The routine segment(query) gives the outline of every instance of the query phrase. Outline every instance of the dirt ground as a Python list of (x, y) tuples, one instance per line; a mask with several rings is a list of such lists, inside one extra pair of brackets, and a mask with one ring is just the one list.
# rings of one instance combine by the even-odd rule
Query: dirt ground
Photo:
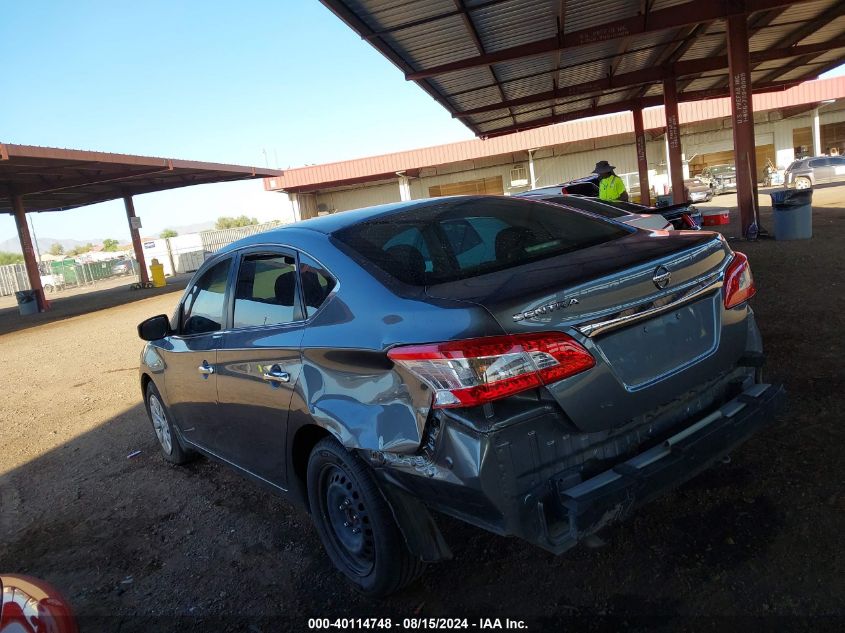
[[(49, 580), (71, 600), (85, 631), (308, 630), (307, 617), (392, 617), (395, 626), (406, 616), (525, 618), (530, 630), (660, 629), (665, 630), (840, 630), (845, 614), (845, 469), (845, 383), (845, 292), (845, 187), (817, 190), (812, 241), (735, 243), (734, 248), (748, 253), (760, 292), (753, 302), (768, 354), (768, 380), (786, 383), (790, 402), (773, 427), (735, 452), (731, 462), (704, 474), (604, 533), (607, 545), (597, 549), (577, 548), (558, 558), (517, 540), (500, 538), (445, 518), (441, 523), (456, 560), (429, 567), (418, 583), (386, 601), (368, 600), (351, 591), (331, 567), (307, 515), (214, 462), (200, 460), (186, 467), (172, 467), (159, 457), (151, 426), (141, 405), (137, 371), (140, 348), (134, 326), (145, 317), (172, 310), (179, 295), (174, 292), (16, 329), (10, 315), (0, 316), (0, 492), (0, 572), (26, 573)], [(770, 225), (769, 209), (763, 209), (763, 222)]]

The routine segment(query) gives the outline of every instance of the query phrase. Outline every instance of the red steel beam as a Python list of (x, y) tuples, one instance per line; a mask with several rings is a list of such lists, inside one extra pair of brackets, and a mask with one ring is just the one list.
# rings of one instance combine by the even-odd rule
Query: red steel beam
[(137, 217), (135, 213), (133, 198), (127, 195), (123, 198), (134, 251), (139, 267), (141, 282), (145, 284), (149, 282), (144, 252), (139, 230), (133, 227), (132, 220)]
[(632, 111), (633, 117), (635, 139), (639, 176), (641, 203), (646, 206), (651, 206), (647, 156), (646, 151), (646, 140), (645, 136), (642, 112), (641, 108), (637, 108)]
[(35, 292), (39, 311), (44, 311), (48, 309), (48, 305), (46, 301), (40, 277), (40, 273), (33, 248), (32, 241), (26, 217), (26, 213), (23, 201), (23, 197), (16, 193), (13, 198), (14, 215), (20, 243), (24, 258), (25, 267), (31, 289)]
[(751, 84), (751, 67), (748, 46), (747, 23), (745, 16), (729, 16), (728, 21), (728, 48), (730, 68), (731, 111), (738, 198), (742, 235), (747, 237), (749, 228), (755, 220), (757, 195), (756, 178), (756, 156), (754, 132), (754, 121)]
[[(677, 77), (719, 70), (728, 70), (728, 55), (682, 61), (666, 66), (658, 66), (612, 76), (599, 80), (561, 87), (554, 90), (479, 107), (453, 114), (453, 118), (465, 118), (476, 114), (551, 100), (638, 85), (660, 82), (667, 76)], [(751, 63), (760, 63), (773, 60), (790, 58), (807, 54), (820, 54), (836, 48), (845, 48), (845, 38), (838, 38), (833, 40), (809, 45), (762, 51), (750, 54)]]
[[(663, 105), (663, 99), (660, 95), (643, 98), (621, 101), (597, 107), (592, 107), (531, 121), (515, 126), (498, 129), (484, 135), (483, 138), (492, 138), (516, 132), (587, 117), (614, 114), (638, 108), (645, 108)], [(678, 97), (678, 102), (686, 102), (707, 99), (729, 97), (730, 93), (727, 87), (680, 93)], [(802, 83), (803, 79), (798, 79), (781, 82), (775, 82), (754, 86), (753, 91), (757, 93), (788, 89)], [(538, 110), (544, 110), (549, 109), (545, 107)]]
[(685, 188), (683, 175), (680, 124), (678, 110), (678, 98), (675, 78), (670, 77), (663, 80), (663, 89), (668, 152), (670, 183), (672, 188), (673, 202), (677, 204), (686, 202)]
[(651, 12), (647, 15), (641, 15), (614, 21), (529, 43), (417, 71), (406, 73), (406, 79), (416, 81), (447, 73), (519, 59), (538, 57), (556, 51), (569, 50), (603, 42), (667, 30), (725, 18), (733, 13), (744, 14), (796, 4), (796, 0), (737, 0), (727, 3), (713, 1), (705, 2), (695, 1)]

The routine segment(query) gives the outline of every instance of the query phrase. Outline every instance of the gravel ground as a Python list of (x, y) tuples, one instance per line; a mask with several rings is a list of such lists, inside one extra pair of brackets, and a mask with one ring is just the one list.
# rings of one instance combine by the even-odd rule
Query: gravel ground
[(154, 436), (139, 400), (137, 322), (150, 315), (172, 311), (179, 294), (169, 293), (58, 320), (31, 323), (16, 331), (5, 314), (0, 329), (0, 403), (0, 572), (28, 573), (49, 580), (71, 600), (85, 631), (232, 630), (307, 630), (307, 617), (391, 616), (395, 624), (414, 616), (524, 618), (532, 630), (551, 628), (553, 620), (574, 630), (633, 628), (674, 630), (711, 629), (841, 629), (845, 588), (845, 502), (843, 378), (845, 187), (817, 190), (814, 240), (733, 245), (749, 255), (760, 293), (753, 302), (769, 356), (768, 379), (786, 383), (790, 402), (769, 432), (757, 436), (734, 454), (731, 463), (711, 470), (603, 533), (607, 545), (598, 549), (577, 548), (558, 558), (516, 540), (500, 538), (448, 519), (441, 524), (457, 558), (429, 568), (417, 584), (386, 601), (371, 601), (351, 592), (332, 569), (306, 514), (215, 463), (201, 459), (186, 467), (171, 467), (158, 456)]

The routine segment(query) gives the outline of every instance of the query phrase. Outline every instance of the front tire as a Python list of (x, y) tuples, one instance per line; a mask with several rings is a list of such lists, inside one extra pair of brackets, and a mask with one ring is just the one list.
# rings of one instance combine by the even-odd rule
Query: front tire
[(383, 597), (400, 590), (419, 576), (425, 564), (409, 551), (389, 506), (378, 487), (373, 474), (361, 459), (351, 454), (333, 438), (324, 438), (314, 448), (309, 459), (307, 473), (308, 496), (313, 520), (325, 548), (334, 565), (343, 573), (360, 592), (373, 597)]
[(799, 190), (803, 190), (810, 189), (812, 185), (811, 181), (805, 177), (797, 177), (795, 183), (795, 188)]
[(184, 464), (191, 460), (195, 454), (182, 447), (159, 392), (155, 385), (151, 381), (146, 387), (146, 407), (163, 456), (168, 461), (175, 464)]

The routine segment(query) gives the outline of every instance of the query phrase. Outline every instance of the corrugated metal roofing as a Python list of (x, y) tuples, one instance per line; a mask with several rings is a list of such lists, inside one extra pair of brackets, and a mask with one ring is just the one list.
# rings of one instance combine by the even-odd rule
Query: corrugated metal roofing
[[(594, 97), (597, 105), (619, 104), (620, 110), (637, 107), (639, 98), (662, 95), (662, 82), (653, 75), (655, 67), (677, 77), (679, 100), (701, 98), (697, 91), (728, 86), (727, 68), (696, 73), (695, 60), (727, 59), (727, 7), (739, 4), (714, 0), (519, 0), (321, 0), (327, 6), (382, 53), (478, 135), (501, 134), (531, 125), (548, 124), (553, 102), (582, 95)], [(845, 2), (838, 0), (746, 0), (750, 52), (778, 51), (776, 57), (756, 65), (752, 78), (763, 84), (810, 79), (845, 60)], [(789, 56), (788, 47), (830, 43), (830, 50), (819, 48)], [(589, 104), (583, 111), (565, 106), (554, 109), (555, 115), (590, 115)], [(672, 66), (678, 61), (689, 62), (680, 73)]]
[[(329, 186), (374, 181), (394, 176), (396, 172), (411, 172), (422, 168), (480, 159), (532, 149), (633, 132), (633, 122), (629, 112), (602, 117), (544, 126), (526, 131), (484, 140), (474, 140), (366, 158), (285, 170), (283, 175), (265, 180), (265, 189), (296, 191), (315, 190)], [(753, 95), (754, 110), (758, 112), (845, 98), (845, 77), (805, 82), (791, 89)], [(679, 104), (679, 117), (682, 124), (698, 122), (730, 116), (730, 105), (728, 97)], [(663, 107), (644, 109), (643, 114), (645, 129), (662, 129), (665, 125)], [(490, 129), (512, 120), (507, 111), (502, 109), (483, 122), (479, 120), (474, 124), (481, 130)], [(555, 107), (555, 114), (564, 114), (569, 107), (580, 111), (589, 100), (583, 100)], [(517, 114), (516, 119), (533, 120), (549, 116), (550, 108), (529, 114)]]

